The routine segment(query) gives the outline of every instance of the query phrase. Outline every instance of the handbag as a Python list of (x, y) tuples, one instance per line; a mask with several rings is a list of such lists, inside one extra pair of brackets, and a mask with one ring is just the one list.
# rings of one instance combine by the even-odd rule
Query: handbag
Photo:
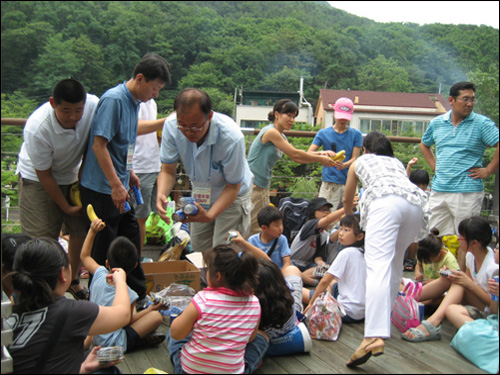
[(420, 323), (418, 303), (422, 289), (422, 283), (417, 283), (409, 282), (406, 286), (403, 292), (398, 293), (398, 295), (391, 313), (391, 320), (401, 332), (405, 332), (410, 328), (417, 327)]
[(346, 315), (343, 306), (327, 291), (320, 294), (306, 314), (306, 317), (309, 323), (308, 327), (311, 338), (320, 340), (335, 341), (338, 339), (342, 324), (342, 317)]
[(482, 370), (492, 374), (498, 373), (499, 367), (499, 343), (498, 320), (498, 315), (494, 314), (487, 317), (487, 319), (478, 319), (464, 324), (456, 333), (451, 342), (451, 346), (476, 366)]

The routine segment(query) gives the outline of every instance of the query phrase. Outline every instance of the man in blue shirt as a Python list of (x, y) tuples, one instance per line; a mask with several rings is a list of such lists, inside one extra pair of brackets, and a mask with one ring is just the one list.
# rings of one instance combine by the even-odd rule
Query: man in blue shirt
[[(140, 186), (139, 180), (133, 171), (132, 166), (133, 155), (138, 131), (138, 118), (139, 104), (158, 97), (159, 90), (171, 82), (169, 64), (157, 54), (146, 54), (136, 66), (131, 79), (107, 91), (100, 99), (92, 123), (89, 142), (81, 182), (81, 197), (84, 208), (91, 202), (96, 213), (106, 224), (106, 229), (97, 234), (92, 251), (92, 257), (101, 265), (105, 264), (107, 251), (111, 242), (118, 236), (125, 236), (135, 244), (140, 255), (140, 232), (133, 208), (124, 212), (125, 202), (129, 200), (129, 186)], [(139, 296), (139, 300), (143, 300), (146, 295), (145, 277), (139, 259), (138, 266), (127, 276), (127, 283)], [(142, 308), (138, 302), (137, 307)]]
[(335, 121), (333, 126), (319, 130), (307, 152), (313, 152), (322, 147), (324, 151), (333, 151), (337, 153), (343, 150), (345, 151), (345, 157), (344, 161), (338, 161), (334, 167), (330, 168), (323, 166), (322, 171), (322, 183), (320, 188), (319, 197), (323, 197), (336, 209), (342, 201), (349, 167), (359, 156), (363, 140), (362, 134), (359, 130), (349, 127), (348, 124), (352, 117), (354, 110), (354, 103), (348, 98), (339, 98), (334, 105), (334, 115)]
[[(439, 116), (432, 120), (422, 138), (420, 148), (424, 157), (435, 173), (432, 183), (432, 189), (429, 201), (429, 205), (431, 212), (430, 227), (436, 227), (441, 235), (458, 235), (458, 225), (463, 219), (480, 214), (484, 193), (484, 187), (482, 179), (486, 178), (499, 169), (499, 155), (498, 150), (499, 134), (498, 129), (494, 122), (484, 116), (473, 112), (475, 101), (475, 84), (468, 82), (458, 82), (451, 87), (448, 100), (452, 108), (448, 113)], [(496, 147), (496, 151), (491, 162), (483, 168), (482, 157), (487, 146)], [(458, 262), (461, 269), (465, 272), (465, 255), (459, 248), (458, 253)], [(436, 144), (436, 157), (429, 147)]]
[(230, 117), (213, 111), (210, 97), (202, 90), (187, 88), (180, 92), (174, 102), (175, 113), (166, 118), (163, 130), (160, 154), (162, 166), (157, 183), (157, 209), (161, 217), (169, 224), (170, 219), (166, 215), (167, 198), (175, 185), (177, 164), (180, 158), (193, 186), (192, 196), (198, 200), (195, 204), (199, 212), (188, 216), (184, 222), (191, 222), (191, 241), (193, 250), (203, 252), (208, 248), (224, 243), (229, 229), (237, 229), (246, 239), (250, 230), (251, 197), (253, 178), (246, 159), (244, 136), (238, 126)]

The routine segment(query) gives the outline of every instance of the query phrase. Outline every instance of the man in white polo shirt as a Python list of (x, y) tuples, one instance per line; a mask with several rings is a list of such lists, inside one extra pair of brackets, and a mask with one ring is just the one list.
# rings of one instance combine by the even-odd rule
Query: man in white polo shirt
[(79, 283), (80, 253), (87, 231), (87, 221), (81, 206), (73, 206), (69, 198), (70, 186), (79, 180), (79, 172), (83, 155), (87, 145), (93, 116), (99, 99), (95, 95), (88, 94), (81, 83), (73, 79), (64, 79), (57, 83), (48, 102), (39, 107), (27, 120), (24, 130), (24, 143), (22, 144), (16, 173), (19, 173), (19, 189), (21, 229), (23, 233), (35, 238), (46, 236), (57, 240), (64, 224), (65, 231), (71, 235), (68, 250), (72, 271), (72, 283), (69, 290), (76, 299), (88, 299), (88, 293)]
[(166, 210), (167, 198), (175, 185), (177, 164), (180, 158), (193, 186), (192, 196), (197, 199), (196, 207), (200, 210), (196, 215), (189, 215), (184, 222), (191, 222), (191, 241), (194, 251), (203, 252), (209, 248), (224, 243), (228, 230), (236, 229), (246, 238), (250, 232), (251, 195), (253, 184), (253, 176), (246, 159), (244, 135), (235, 122), (228, 116), (213, 111), (210, 97), (202, 90), (187, 88), (180, 92), (173, 103), (175, 112), (166, 119), (163, 130), (160, 157), (163, 166), (158, 177), (157, 208), (160, 215), (167, 223)]

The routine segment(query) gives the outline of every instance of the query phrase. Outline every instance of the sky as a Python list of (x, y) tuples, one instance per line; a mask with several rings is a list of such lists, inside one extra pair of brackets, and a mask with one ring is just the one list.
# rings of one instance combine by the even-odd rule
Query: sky
[(487, 25), (499, 29), (499, 1), (327, 1), (334, 7), (355, 15), (368, 18), (378, 22), (407, 22), (416, 23), (421, 25), (429, 23)]

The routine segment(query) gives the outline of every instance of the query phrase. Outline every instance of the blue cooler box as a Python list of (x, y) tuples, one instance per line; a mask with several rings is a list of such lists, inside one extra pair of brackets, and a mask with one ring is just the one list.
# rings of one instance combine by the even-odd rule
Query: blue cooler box
[(266, 353), (266, 357), (274, 356), (278, 356), (297, 353), (310, 352), (312, 345), (312, 340), (306, 326), (303, 322), (300, 322), (293, 330), (282, 336), (274, 338), (270, 341), (268, 349)]

